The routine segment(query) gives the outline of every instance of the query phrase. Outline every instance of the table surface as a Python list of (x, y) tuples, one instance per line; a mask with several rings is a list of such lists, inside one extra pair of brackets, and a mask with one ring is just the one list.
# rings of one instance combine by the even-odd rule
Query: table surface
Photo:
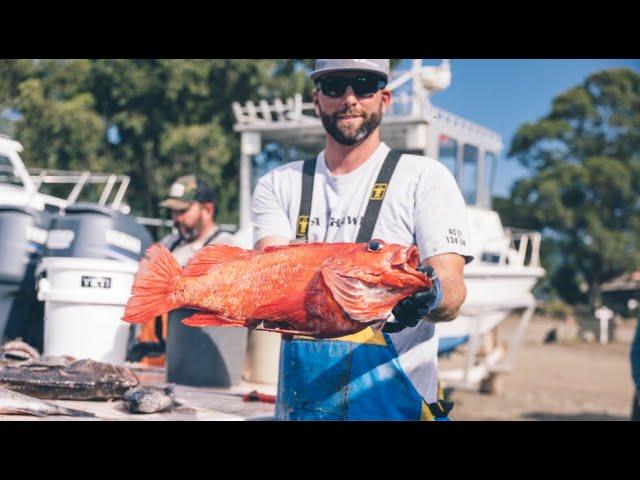
[[(181, 405), (171, 411), (148, 414), (131, 414), (124, 408), (122, 400), (104, 401), (45, 400), (44, 401), (65, 407), (93, 413), (96, 417), (85, 417), (53, 416), (39, 417), (28, 415), (0, 415), (0, 421), (196, 421), (234, 421), (257, 420), (272, 420), (275, 412), (275, 404), (256, 401), (244, 401), (242, 395), (255, 390), (263, 394), (276, 395), (277, 385), (243, 382), (228, 388), (193, 387), (180, 385), (174, 385), (175, 400)], [(156, 367), (134, 367), (127, 365), (134, 370), (142, 385), (161, 385), (166, 383), (164, 369)]]

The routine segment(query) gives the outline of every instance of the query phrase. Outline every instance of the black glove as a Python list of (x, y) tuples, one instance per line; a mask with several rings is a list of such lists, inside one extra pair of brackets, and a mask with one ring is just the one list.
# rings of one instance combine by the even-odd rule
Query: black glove
[(415, 293), (411, 296), (399, 302), (392, 311), (395, 318), (395, 322), (387, 322), (381, 331), (387, 333), (396, 333), (408, 327), (413, 327), (433, 310), (435, 302), (442, 300), (438, 298), (440, 289), (439, 280), (433, 268), (429, 266), (418, 266), (417, 270), (427, 275), (432, 280), (432, 288), (428, 290), (423, 290)]

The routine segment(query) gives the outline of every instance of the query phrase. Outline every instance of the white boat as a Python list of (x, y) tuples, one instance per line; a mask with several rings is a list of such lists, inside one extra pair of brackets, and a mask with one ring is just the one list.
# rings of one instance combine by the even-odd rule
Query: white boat
[[(59, 212), (79, 200), (83, 193), (91, 188), (100, 188), (98, 204), (126, 214), (131, 212), (130, 206), (123, 202), (130, 180), (130, 176), (107, 173), (95, 173), (88, 171), (69, 171), (26, 167), (20, 154), (24, 151), (21, 143), (0, 133), (0, 205), (12, 205), (29, 207), (39, 211)], [(173, 227), (173, 221), (164, 219), (135, 216), (137, 222), (148, 227)], [(45, 193), (46, 185), (66, 185), (67, 196), (56, 196)], [(224, 225), (224, 227), (234, 231), (235, 225)]]
[[(510, 366), (527, 324), (536, 306), (531, 290), (536, 282), (546, 272), (540, 267), (539, 250), (541, 238), (540, 233), (504, 228), (499, 216), (491, 207), (491, 184), (498, 156), (503, 147), (500, 135), (484, 127), (433, 106), (429, 94), (449, 87), (451, 79), (450, 62), (444, 59), (438, 66), (423, 66), (422, 60), (412, 60), (409, 70), (393, 72), (389, 86), (394, 92), (393, 102), (382, 123), (381, 138), (392, 148), (406, 152), (423, 154), (441, 161), (451, 170), (458, 182), (467, 203), (475, 259), (465, 268), (467, 298), (457, 319), (437, 325), (440, 341), (440, 352), (444, 355), (462, 344), (467, 344), (467, 360), (463, 369), (441, 372), (441, 378), (446, 385), (474, 389), (493, 372), (507, 370)], [(314, 111), (313, 104), (303, 102), (302, 95), (298, 94), (284, 101), (234, 103), (233, 108), (236, 119), (235, 130), (241, 135), (240, 184), (240, 227), (237, 235), (249, 249), (253, 240), (250, 213), (251, 192), (258, 178), (280, 162), (265, 160), (263, 148), (276, 144), (284, 147), (283, 152), (290, 152), (292, 148), (316, 153), (324, 147), (325, 132)], [(479, 349), (482, 338), (492, 332), (515, 309), (522, 310), (520, 325), (510, 343), (508, 357), (500, 347), (480, 356)]]
[[(128, 213), (131, 209), (122, 202), (130, 181), (129, 177), (125, 175), (107, 174), (95, 174), (88, 171), (68, 171), (33, 168), (26, 168), (20, 155), (24, 147), (18, 142), (0, 133), (0, 205), (10, 205), (27, 206), (39, 211), (58, 211), (77, 201), (81, 193), (86, 186), (93, 184), (104, 184), (98, 204), (104, 206), (108, 205), (112, 209)], [(42, 188), (48, 184), (64, 184), (69, 186), (68, 195), (64, 198), (43, 193)], [(115, 185), (119, 185), (114, 195), (112, 195)]]

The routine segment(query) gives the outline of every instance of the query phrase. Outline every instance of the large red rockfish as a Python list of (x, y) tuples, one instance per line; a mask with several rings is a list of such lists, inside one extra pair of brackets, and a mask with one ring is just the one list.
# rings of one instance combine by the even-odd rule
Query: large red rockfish
[(320, 338), (338, 337), (355, 333), (369, 326), (381, 328), (398, 302), (418, 291), (431, 289), (431, 280), (416, 269), (419, 259), (417, 247), (387, 244), (379, 239), (365, 243), (310, 243), (268, 248), (261, 252), (224, 245), (211, 245), (200, 250), (183, 270), (170, 252), (161, 244), (154, 244), (148, 249), (136, 275), (123, 320), (134, 323), (141, 323), (171, 310), (185, 307), (201, 310), (182, 322), (190, 326), (234, 326), (254, 328), (262, 323), (264, 328), (284, 333), (305, 335)]

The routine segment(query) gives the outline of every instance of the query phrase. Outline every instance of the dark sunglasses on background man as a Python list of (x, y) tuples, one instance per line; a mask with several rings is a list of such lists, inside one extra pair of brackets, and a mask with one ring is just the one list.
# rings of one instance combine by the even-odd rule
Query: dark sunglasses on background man
[(316, 81), (316, 87), (325, 95), (334, 98), (342, 97), (350, 85), (356, 96), (369, 96), (374, 94), (379, 90), (384, 88), (387, 83), (383, 77), (373, 74), (365, 74), (351, 78), (327, 75), (321, 78)]

